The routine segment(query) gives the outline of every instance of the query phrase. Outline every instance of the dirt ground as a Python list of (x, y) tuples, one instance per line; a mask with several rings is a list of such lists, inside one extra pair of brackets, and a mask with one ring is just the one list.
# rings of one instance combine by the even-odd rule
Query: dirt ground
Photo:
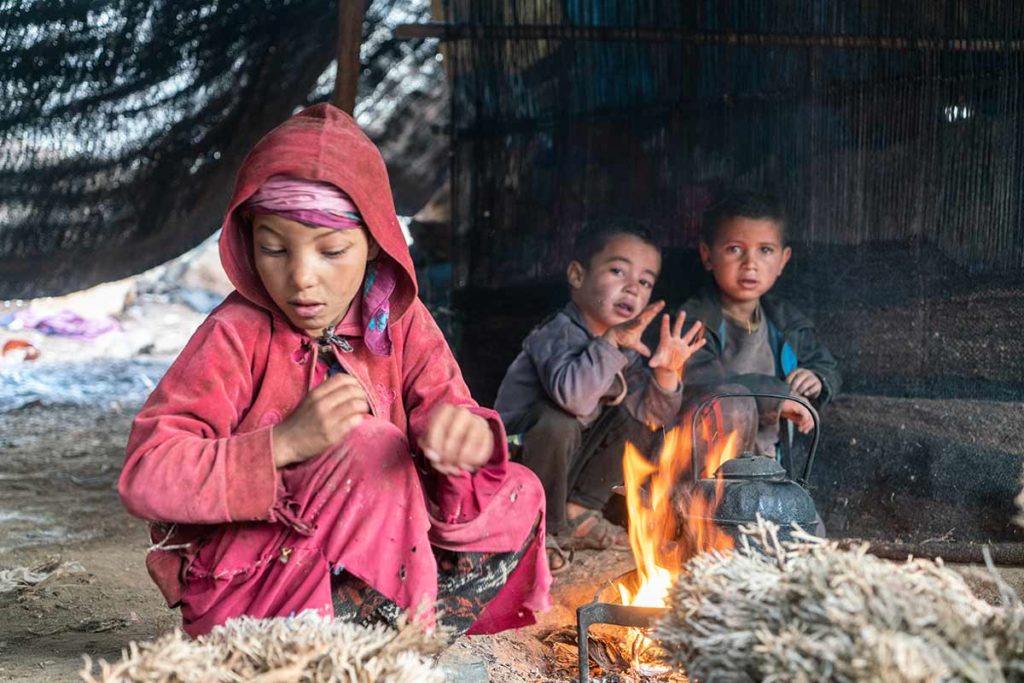
[(148, 543), (143, 525), (129, 518), (120, 506), (115, 485), (133, 412), (79, 407), (44, 407), (36, 405), (0, 415), (0, 490), (0, 520), (5, 520), (0, 537), (0, 564), (7, 567), (36, 565), (52, 557), (80, 564), (83, 571), (62, 576), (33, 589), (0, 595), (0, 680), (33, 681), (77, 680), (83, 654), (111, 659), (120, 657), (121, 648), (134, 639), (149, 639), (174, 627), (177, 620), (155, 592), (142, 563)]
[(1018, 511), (1014, 499), (1019, 491), (1024, 453), (1024, 402), (903, 398), (851, 394), (840, 397), (823, 415), (823, 433), (810, 483), (819, 509), (831, 534), (889, 541), (921, 543), (929, 539), (975, 543), (994, 542), (1022, 544), (1024, 531), (1012, 522)]

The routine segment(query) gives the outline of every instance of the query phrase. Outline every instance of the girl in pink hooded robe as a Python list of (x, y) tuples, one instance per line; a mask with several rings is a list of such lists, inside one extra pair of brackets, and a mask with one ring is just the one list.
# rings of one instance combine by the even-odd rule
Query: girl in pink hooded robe
[(533, 623), (533, 612), (547, 608), (550, 577), (543, 548), (543, 490), (532, 472), (508, 461), (505, 432), (497, 414), (474, 403), (444, 338), (418, 296), (414, 268), (393, 207), (386, 170), (379, 152), (350, 117), (327, 104), (301, 111), (262, 139), (243, 162), (223, 225), (220, 246), (222, 264), (236, 289), (203, 323), (135, 418), (118, 489), (128, 511), (150, 522), (154, 543), (145, 564), (170, 606), (181, 606), (185, 631), (195, 637), (235, 616), (282, 617), (308, 609), (365, 621), (390, 620), (400, 610), (439, 604), (455, 629), (489, 633)]

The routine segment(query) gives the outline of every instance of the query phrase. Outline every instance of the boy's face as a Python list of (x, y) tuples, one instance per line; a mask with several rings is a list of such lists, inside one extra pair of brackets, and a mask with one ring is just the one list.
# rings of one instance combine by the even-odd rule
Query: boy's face
[(313, 227), (271, 214), (258, 214), (253, 217), (253, 246), (255, 267), (264, 286), (273, 301), (292, 323), (312, 336), (319, 336), (325, 328), (340, 322), (363, 283), (367, 261), (377, 255), (379, 247), (369, 239), (365, 229), (336, 230), (322, 227)]
[(714, 244), (701, 243), (699, 248), (702, 261), (706, 269), (712, 272), (725, 304), (735, 304), (756, 302), (770, 290), (782, 272), (791, 255), (791, 248), (782, 246), (780, 226), (776, 222), (766, 219), (753, 219), (745, 217), (733, 217), (720, 226)]
[(603, 248), (593, 256), (587, 266), (573, 260), (568, 267), (567, 276), (571, 291), (571, 298), (580, 310), (591, 333), (598, 336), (604, 334), (608, 328), (626, 321), (638, 315), (648, 303), (661, 266), (661, 256), (656, 248), (634, 236), (625, 234), (612, 237)]

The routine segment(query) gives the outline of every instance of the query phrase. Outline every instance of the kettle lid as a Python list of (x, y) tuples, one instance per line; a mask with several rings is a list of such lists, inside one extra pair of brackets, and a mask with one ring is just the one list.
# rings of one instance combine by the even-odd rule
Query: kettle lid
[(750, 453), (745, 453), (738, 457), (728, 460), (721, 465), (715, 473), (716, 478), (720, 476), (724, 479), (755, 479), (784, 480), (786, 476), (786, 471), (775, 459), (768, 456), (761, 456)]

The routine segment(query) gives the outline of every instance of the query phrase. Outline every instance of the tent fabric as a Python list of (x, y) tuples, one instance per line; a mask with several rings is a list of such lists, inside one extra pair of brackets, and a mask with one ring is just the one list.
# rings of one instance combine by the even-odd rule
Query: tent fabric
[(453, 65), (453, 218), (457, 237), (456, 282), (461, 286), (501, 286), (558, 276), (581, 225), (617, 219), (644, 223), (665, 246), (693, 247), (702, 210), (727, 185), (775, 191), (790, 204), (790, 237), (798, 243), (840, 245), (922, 241), (972, 272), (1008, 272), (1024, 267), (1024, 217), (1018, 200), (1024, 188), (1024, 87), (1024, 7), (1018, 3), (930, 0), (912, 4), (859, 0), (841, 3), (799, 0), (706, 0), (684, 3), (661, 0), (520, 0), (509, 4), (448, 0), (445, 17), (452, 27), (477, 27), (448, 43)]
[[(0, 0), (0, 299), (59, 294), (136, 273), (183, 253), (217, 230), (241, 158), (261, 136), (303, 106), (327, 99), (333, 85), (338, 3), (328, 0), (108, 0), (54, 3), (47, 0)], [(394, 41), (391, 34), (396, 23), (429, 19), (428, 0), (375, 1), (368, 4), (361, 59), (364, 69), (356, 115), (393, 166), (399, 212), (413, 215), (443, 182), (446, 150), (437, 148), (428, 125), (410, 136), (407, 120), (422, 120), (419, 111), (444, 102), (441, 66), (435, 62), (436, 41)]]

